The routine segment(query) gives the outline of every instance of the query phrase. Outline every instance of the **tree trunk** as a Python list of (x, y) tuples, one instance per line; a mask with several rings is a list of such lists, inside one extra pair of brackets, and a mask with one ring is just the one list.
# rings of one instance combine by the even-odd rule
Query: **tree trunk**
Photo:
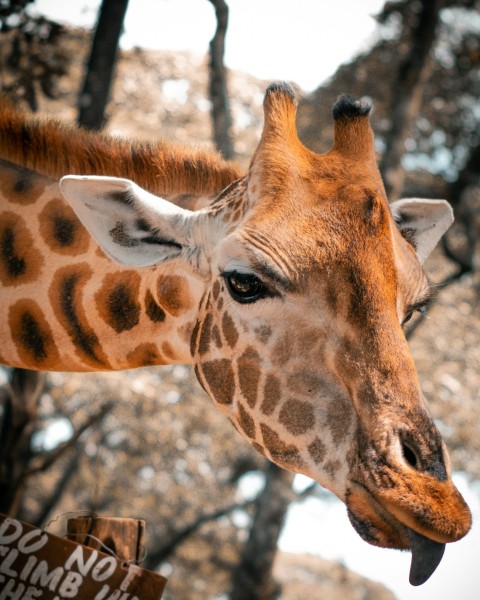
[(443, 0), (421, 0), (421, 9), (418, 15), (417, 24), (412, 31), (410, 51), (400, 65), (395, 90), (395, 97), (391, 112), (391, 128), (386, 141), (386, 146), (381, 163), (381, 171), (384, 179), (387, 195), (390, 201), (399, 198), (403, 189), (405, 176), (401, 164), (401, 160), (405, 150), (404, 142), (419, 111), (426, 81), (431, 73), (432, 61), (430, 57), (430, 53), (435, 37), (435, 33)]
[(212, 106), (211, 113), (212, 117), (214, 141), (217, 148), (227, 160), (234, 157), (234, 150), (231, 138), (231, 131), (232, 123), (227, 85), (227, 75), (224, 63), (225, 39), (228, 23), (228, 17), (229, 11), (228, 6), (224, 0), (210, 0), (215, 9), (217, 24), (216, 32), (210, 43), (209, 84), (209, 89)]
[(277, 549), (278, 540), (288, 507), (294, 496), (291, 486), (294, 475), (269, 462), (266, 468), (266, 480), (265, 485), (256, 502), (256, 508), (248, 539), (243, 549), (241, 560), (233, 573), (230, 600), (273, 600), (279, 597), (280, 591), (279, 586), (272, 577), (273, 565)]
[(471, 186), (478, 184), (480, 176), (480, 144), (477, 144), (472, 150), (468, 159), (464, 167), (459, 173), (457, 179), (450, 185), (449, 194), (449, 200), (455, 208), (455, 226), (460, 229), (464, 242), (464, 246), (462, 250), (454, 249), (450, 242), (450, 236), (448, 233), (442, 239), (443, 249), (446, 256), (458, 265), (459, 271), (456, 275), (459, 277), (464, 274), (475, 270), (475, 256), (478, 238), (477, 221), (472, 211), (471, 205), (467, 202), (461, 202), (465, 191)]
[(89, 59), (87, 64), (85, 77), (82, 89), (79, 96), (78, 107), (79, 111), (78, 118), (78, 124), (93, 130), (98, 130), (102, 128), (106, 121), (105, 111), (109, 96), (116, 58), (119, 40), (126, 11), (128, 4), (128, 0), (103, 0), (100, 10)]
[(23, 477), (31, 458), (31, 437), (35, 430), (37, 411), (37, 402), (43, 387), (44, 373), (15, 368), (11, 372), (10, 382), (0, 390), (0, 404), (3, 409), (2, 418), (0, 426), (0, 512), (16, 518), (20, 507), (24, 490)]

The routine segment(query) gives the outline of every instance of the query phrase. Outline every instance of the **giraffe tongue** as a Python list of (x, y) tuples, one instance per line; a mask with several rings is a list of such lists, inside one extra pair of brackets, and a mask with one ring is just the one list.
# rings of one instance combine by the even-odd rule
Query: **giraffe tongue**
[(445, 544), (436, 542), (408, 528), (408, 532), (411, 544), (412, 559), (409, 578), (410, 584), (414, 586), (419, 586), (426, 582), (436, 569), (442, 559), (445, 548)]

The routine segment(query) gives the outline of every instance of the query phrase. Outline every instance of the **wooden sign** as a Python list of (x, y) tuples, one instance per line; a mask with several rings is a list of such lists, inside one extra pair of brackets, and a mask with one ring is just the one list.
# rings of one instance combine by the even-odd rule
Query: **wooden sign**
[(90, 600), (160, 600), (167, 580), (159, 575), (141, 568), (134, 564), (129, 564), (103, 552), (51, 534), (33, 526), (0, 514), (0, 600), (61, 600), (65, 599)]

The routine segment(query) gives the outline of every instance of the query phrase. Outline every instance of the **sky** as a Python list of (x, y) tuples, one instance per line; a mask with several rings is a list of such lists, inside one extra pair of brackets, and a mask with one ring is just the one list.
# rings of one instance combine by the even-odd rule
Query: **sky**
[[(264, 80), (282, 79), (295, 82), (305, 91), (313, 90), (336, 71), (339, 65), (353, 57), (359, 50), (367, 48), (375, 38), (375, 20), (371, 17), (381, 9), (384, 0), (228, 0), (230, 11), (230, 24), (227, 36), (225, 61), (228, 67), (244, 71)], [(408, 584), (410, 554), (373, 548), (361, 540), (350, 525), (343, 504), (334, 500), (326, 503), (313, 499), (291, 507), (280, 542), (280, 548), (289, 551), (317, 553), (328, 559), (341, 560), (350, 568), (367, 577), (384, 583), (402, 600), (478, 600), (480, 595), (480, 481), (470, 485), (462, 474), (458, 474), (455, 479), (474, 512), (474, 530), (462, 541), (448, 546), (442, 564), (427, 583), (417, 589)], [(209, 0), (130, 0), (121, 44), (125, 49), (137, 46), (153, 49), (188, 50), (204, 56), (215, 27), (214, 12)], [(39, 12), (57, 20), (87, 27), (94, 26), (99, 0), (37, 0), (35, 4)]]
[[(293, 81), (306, 91), (314, 89), (338, 67), (371, 40), (375, 30), (375, 20), (371, 17), (381, 9), (384, 0), (229, 0), (230, 16), (226, 45), (225, 63), (230, 68), (242, 70), (262, 79)], [(125, 31), (120, 44), (125, 48), (140, 46), (154, 49), (191, 50), (201, 55), (205, 54), (215, 29), (214, 8), (208, 0), (130, 0), (125, 21)], [(94, 26), (99, 0), (38, 0), (35, 4), (38, 11), (58, 20), (88, 27)]]

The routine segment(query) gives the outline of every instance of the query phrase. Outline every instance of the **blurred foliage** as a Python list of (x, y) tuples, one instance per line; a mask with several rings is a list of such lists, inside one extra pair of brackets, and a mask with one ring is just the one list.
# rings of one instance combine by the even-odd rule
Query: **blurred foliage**
[(64, 32), (64, 27), (49, 19), (31, 14), (28, 10), (35, 0), (1, 0), (0, 5), (0, 92), (15, 102), (25, 103), (35, 112), (38, 108), (38, 95), (42, 94), (51, 99), (58, 97), (58, 82), (61, 77), (67, 74), (70, 58), (60, 45)]

